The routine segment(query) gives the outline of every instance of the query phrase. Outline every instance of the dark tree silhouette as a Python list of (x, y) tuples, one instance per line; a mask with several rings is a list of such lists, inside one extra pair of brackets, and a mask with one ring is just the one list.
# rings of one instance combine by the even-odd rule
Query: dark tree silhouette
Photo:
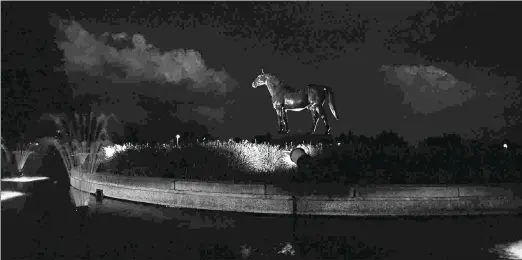
[(138, 104), (146, 110), (148, 114), (148, 116), (144, 122), (136, 123), (129, 123), (125, 124), (124, 136), (122, 140), (141, 143), (145, 142), (160, 143), (167, 143), (172, 140), (176, 141), (176, 134), (180, 135), (179, 143), (193, 143), (200, 137), (208, 134), (207, 128), (193, 120), (186, 122), (182, 122), (174, 115), (177, 111), (177, 103), (171, 103), (165, 102), (149, 97), (143, 95), (139, 95), (140, 100)]
[(375, 141), (376, 143), (379, 147), (388, 146), (395, 146), (399, 147), (404, 148), (408, 146), (408, 144), (403, 137), (392, 131), (387, 131), (385, 130), (380, 133), (375, 137)]
[[(72, 91), (67, 84), (67, 75), (60, 70), (61, 64), (61, 51), (57, 49), (54, 41), (48, 40), (49, 36), (55, 34), (55, 29), (48, 22), (33, 23), (27, 22), (27, 17), (41, 17), (49, 14), (44, 12), (39, 8), (27, 8), (22, 5), (11, 4), (2, 4), (2, 20), (9, 24), (9, 30), (3, 30), (2, 35), (8, 41), (2, 41), (2, 97), (1, 107), (2, 123), (2, 137), (8, 141), (18, 139), (21, 134), (25, 134), (27, 139), (32, 139), (38, 127), (35, 123), (42, 114), (60, 112), (69, 109)], [(15, 15), (22, 12), (26, 15)]]

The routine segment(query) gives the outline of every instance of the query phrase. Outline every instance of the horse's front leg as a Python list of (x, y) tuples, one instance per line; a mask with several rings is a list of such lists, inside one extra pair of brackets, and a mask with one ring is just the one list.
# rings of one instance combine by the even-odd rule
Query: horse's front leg
[(278, 128), (278, 133), (283, 133), (284, 131), (283, 113), (283, 111), (281, 107), (276, 107), (275, 109), (277, 114), (278, 124), (279, 130)]

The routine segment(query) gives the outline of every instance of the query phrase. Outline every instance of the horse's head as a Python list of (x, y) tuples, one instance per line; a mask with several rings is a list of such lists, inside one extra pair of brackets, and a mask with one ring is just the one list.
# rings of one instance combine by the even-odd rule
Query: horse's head
[(255, 88), (259, 87), (257, 86), (262, 86), (264, 85), (270, 88), (275, 87), (273, 86), (278, 86), (282, 83), (276, 77), (268, 73), (265, 73), (262, 68), (261, 72), (252, 83), (252, 87)]
[(268, 87), (268, 82), (269, 74), (264, 73), (264, 71), (262, 68), (261, 72), (252, 83), (252, 87), (255, 88), (257, 88), (258, 86), (267, 85)]

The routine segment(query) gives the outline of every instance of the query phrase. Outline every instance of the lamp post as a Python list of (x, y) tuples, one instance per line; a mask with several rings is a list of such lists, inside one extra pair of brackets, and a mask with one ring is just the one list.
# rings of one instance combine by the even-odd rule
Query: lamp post
[(176, 138), (177, 145), (179, 148), (179, 141), (180, 135), (178, 134), (177, 133)]

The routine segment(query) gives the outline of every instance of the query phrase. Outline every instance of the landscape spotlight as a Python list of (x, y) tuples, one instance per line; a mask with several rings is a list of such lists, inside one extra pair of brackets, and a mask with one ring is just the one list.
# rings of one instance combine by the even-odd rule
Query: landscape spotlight
[(314, 176), (315, 169), (317, 169), (317, 165), (316, 164), (310, 155), (306, 154), (305, 150), (301, 148), (296, 148), (290, 152), (290, 157), (291, 161), (295, 163), (297, 165), (298, 171), (296, 177), (295, 175), (295, 180), (299, 182), (305, 181), (307, 180), (312, 176)]
[(291, 161), (297, 164), (298, 164), (298, 161), (303, 158), (310, 158), (310, 156), (301, 148), (296, 148), (290, 152), (290, 155)]

